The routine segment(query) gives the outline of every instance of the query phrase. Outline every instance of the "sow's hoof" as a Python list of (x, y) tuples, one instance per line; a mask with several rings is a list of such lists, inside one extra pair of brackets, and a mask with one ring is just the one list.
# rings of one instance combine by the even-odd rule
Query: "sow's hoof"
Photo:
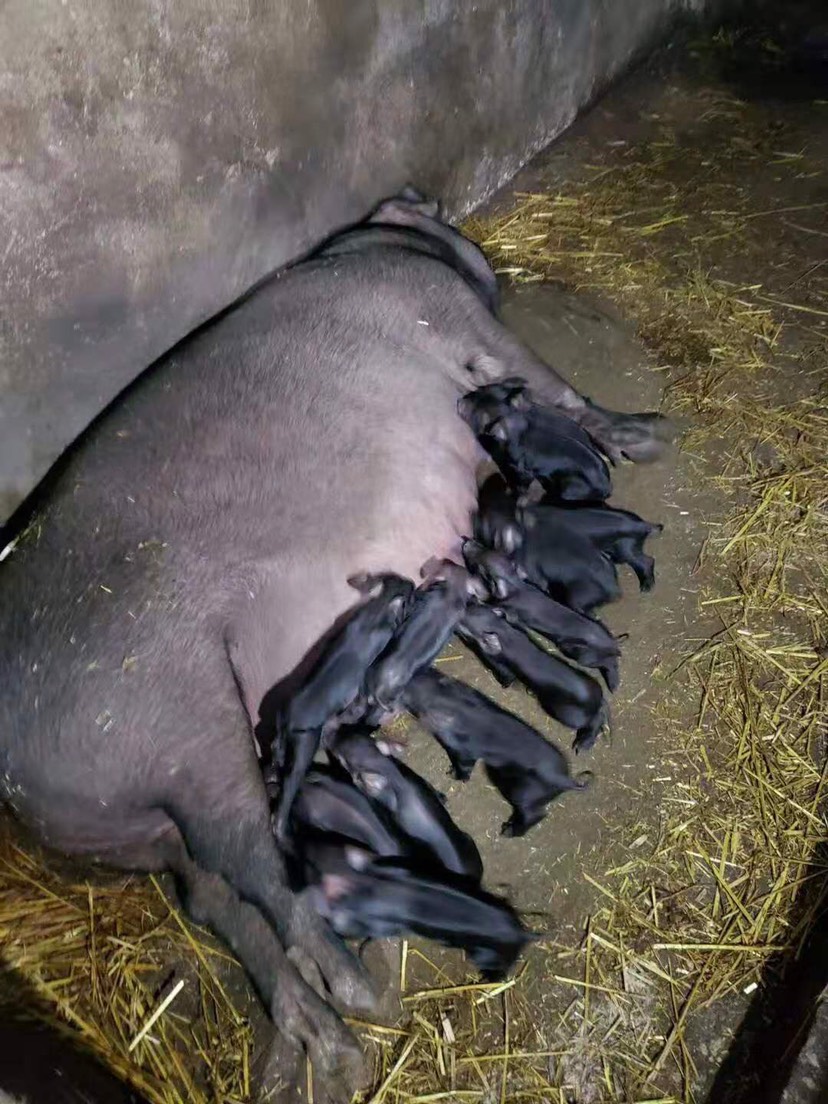
[[(377, 1000), (374, 984), (366, 968), (314, 909), (310, 900), (305, 895), (295, 897), (288, 937), (289, 953), (294, 960), (311, 960), (318, 969), (325, 986), (338, 1006), (360, 1012), (372, 1012)], [(318, 991), (321, 986), (314, 984)]]
[[(363, 1053), (358, 1041), (333, 1008), (308, 985), (297, 972), (284, 973), (271, 1007), (271, 1015), (282, 1037), (274, 1040), (268, 1063), (267, 1082), (262, 1087), (265, 1092), (264, 1099), (270, 1099), (277, 1086), (287, 1084), (292, 1089), (301, 1084), (306, 1075), (306, 1066), (300, 1055), (303, 1049), (310, 1060), (314, 1082), (325, 1094), (315, 1093), (316, 1097), (346, 1104), (366, 1082), (366, 1070)], [(296, 1092), (291, 1097), (290, 1090), (284, 1100), (296, 1100)]]
[[(311, 1100), (316, 1104), (350, 1104), (354, 1094), (368, 1087), (368, 1077), (359, 1072), (359, 1060), (355, 1059), (354, 1066), (343, 1074), (333, 1074), (314, 1064), (309, 1073), (307, 1055), (291, 1043), (280, 1032), (272, 1032), (262, 1053), (251, 1070), (252, 1089), (251, 1100), (257, 1104), (297, 1104)], [(309, 1081), (312, 1081), (313, 1095), (309, 1094)]]
[(678, 426), (669, 419), (655, 412), (627, 414), (607, 410), (588, 401), (586, 408), (577, 415), (578, 422), (598, 443), (607, 456), (615, 463), (625, 459), (635, 462), (650, 462), (659, 458), (677, 435)]

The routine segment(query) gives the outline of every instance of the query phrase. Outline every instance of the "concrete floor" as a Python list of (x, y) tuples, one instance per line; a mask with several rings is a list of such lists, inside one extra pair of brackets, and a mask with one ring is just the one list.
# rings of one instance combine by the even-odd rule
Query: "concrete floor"
[[(678, 765), (664, 762), (664, 733), (653, 713), (669, 691), (663, 675), (674, 668), (691, 641), (710, 634), (700, 618), (693, 570), (705, 532), (704, 515), (712, 506), (711, 495), (692, 488), (688, 458), (676, 451), (652, 466), (625, 465), (614, 470), (612, 503), (664, 524), (664, 530), (649, 546), (656, 560), (656, 588), (642, 595), (632, 572), (622, 567), (623, 598), (600, 613), (615, 634), (629, 634), (622, 646), (621, 685), (611, 702), (612, 731), (590, 752), (572, 760), (573, 772), (586, 768), (595, 773), (590, 788), (552, 803), (546, 819), (521, 840), (504, 839), (498, 832), (508, 809), (479, 768), (468, 785), (460, 784), (446, 777), (446, 760), (438, 745), (410, 722), (408, 763), (447, 794), (452, 815), (476, 839), (484, 860), (486, 885), (507, 895), (535, 929), (551, 933), (556, 945), (576, 947), (601, 897), (598, 887), (608, 869), (622, 864), (632, 834), (645, 846), (656, 841), (662, 793), (675, 782)], [(517, 334), (584, 392), (606, 406), (627, 410), (659, 408), (662, 379), (630, 327), (605, 304), (545, 284), (505, 288), (503, 317)], [(504, 691), (474, 656), (456, 643), (437, 661), (448, 671), (519, 714), (567, 751), (572, 734), (549, 719), (522, 686)], [(536, 1045), (552, 1045), (558, 1019), (574, 994), (568, 986), (550, 982), (548, 949), (530, 947), (522, 996), (536, 1010)], [(449, 979), (467, 974), (461, 955), (414, 941)], [(409, 987), (435, 984), (434, 970), (415, 961), (408, 975)], [(697, 703), (689, 698), (683, 705), (690, 714)]]

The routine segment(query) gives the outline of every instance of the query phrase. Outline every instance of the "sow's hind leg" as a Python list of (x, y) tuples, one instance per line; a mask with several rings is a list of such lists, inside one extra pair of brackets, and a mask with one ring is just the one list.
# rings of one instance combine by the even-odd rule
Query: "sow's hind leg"
[[(174, 872), (185, 907), (194, 921), (208, 927), (230, 947), (245, 967), (263, 1003), (280, 1030), (285, 1045), (305, 1047), (318, 1074), (323, 1076), (330, 1098), (348, 1100), (361, 1081), (364, 1070), (361, 1050), (356, 1039), (335, 1012), (303, 978), (279, 942), (273, 930), (256, 907), (244, 901), (221, 876), (207, 873), (191, 859), (179, 835), (164, 842), (166, 865)], [(282, 1083), (293, 1078), (297, 1071), (295, 1057), (285, 1053), (285, 1047), (277, 1043), (266, 1068)], [(268, 1093), (272, 1085), (264, 1083), (261, 1088)]]
[[(181, 881), (195, 919), (208, 925), (236, 951), (281, 1032), (292, 1041), (304, 1045), (322, 1074), (335, 1077), (352, 1064), (357, 1047), (348, 1029), (315, 990), (328, 991), (339, 1004), (366, 1010), (372, 1007), (375, 1000), (366, 970), (304, 899), (288, 890), (283, 862), (272, 833), (269, 806), (248, 723), (226, 655), (218, 655), (224, 669), (211, 669), (203, 715), (187, 717), (187, 731), (197, 734), (197, 747), (179, 748), (182, 764), (170, 781), (163, 804), (185, 844), (167, 863)], [(228, 725), (228, 710), (216, 708), (220, 685), (224, 687), (224, 702), (234, 698), (235, 724)]]

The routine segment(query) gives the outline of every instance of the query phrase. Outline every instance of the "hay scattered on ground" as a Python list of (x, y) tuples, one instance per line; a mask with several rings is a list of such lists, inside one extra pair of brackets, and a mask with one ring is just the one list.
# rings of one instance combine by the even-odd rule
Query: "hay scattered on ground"
[[(625, 850), (629, 859), (591, 880), (603, 904), (589, 917), (580, 945), (545, 943), (547, 966), (533, 984), (571, 994), (552, 1028), (533, 1014), (529, 974), (479, 1014), (474, 990), (432, 991), (420, 1006), (423, 1014), (398, 1040), (389, 1040), (375, 1101), (514, 1100), (681, 1104), (692, 1101), (700, 1067), (712, 1064), (702, 1017), (716, 1003), (728, 1008), (730, 1022), (756, 987), (769, 956), (798, 948), (824, 899), (822, 863), (814, 851), (825, 836), (823, 802), (828, 694), (828, 414), (824, 400), (828, 333), (809, 327), (803, 349), (794, 352), (785, 341), (794, 325), (828, 317), (826, 288), (793, 272), (800, 299), (760, 286), (741, 286), (709, 274), (722, 242), (763, 255), (762, 220), (825, 213), (823, 204), (757, 211), (741, 177), (774, 160), (805, 176), (809, 166), (768, 149), (771, 138), (746, 105), (718, 91), (701, 90), (696, 107), (706, 140), (681, 139), (664, 116), (654, 141), (605, 156), (585, 178), (539, 194), (516, 194), (513, 210), (467, 226), (502, 275), (522, 283), (551, 280), (610, 299), (631, 319), (666, 375), (668, 409), (690, 423), (683, 448), (699, 457), (697, 481), (721, 492), (721, 515), (712, 518), (698, 568), (707, 584), (700, 602), (720, 624), (674, 671), (662, 671), (666, 703), (658, 722), (664, 737), (664, 773), (674, 780), (663, 796), (658, 822), (632, 826)], [(695, 723), (690, 728), (672, 713), (672, 699), (686, 700), (688, 691), (699, 700)], [(440, 1029), (444, 1015), (467, 1026), (451, 1046)]]
[(155, 879), (113, 879), (102, 885), (69, 881), (50, 868), (37, 853), (22, 850), (7, 827), (0, 834), (0, 941), (3, 969), (11, 969), (29, 986), (25, 998), (43, 1018), (63, 1028), (114, 1071), (140, 1090), (151, 1104), (232, 1104), (250, 1099), (251, 1029), (225, 989), (228, 979), (241, 972), (224, 951), (202, 937), (171, 908)]
[[(663, 671), (665, 705), (658, 720), (664, 743), (663, 775), (670, 776), (656, 823), (633, 825), (623, 850), (630, 858), (591, 881), (602, 903), (588, 919), (580, 944), (544, 943), (545, 967), (531, 967), (507, 990), (442, 983), (407, 1000), (414, 1018), (382, 1039), (372, 1104), (447, 1100), (675, 1104), (693, 1101), (699, 1068), (712, 1065), (702, 1015), (718, 1003), (727, 1008), (730, 1022), (756, 987), (769, 956), (799, 947), (816, 911), (824, 907), (822, 863), (814, 851), (825, 835), (823, 801), (828, 682), (828, 410), (820, 392), (828, 381), (828, 333), (809, 327), (803, 349), (793, 352), (786, 340), (793, 325), (828, 317), (826, 287), (793, 273), (800, 299), (754, 284), (745, 287), (709, 274), (724, 241), (766, 259), (762, 220), (823, 214), (824, 205), (790, 204), (798, 210), (757, 210), (741, 176), (777, 160), (806, 177), (810, 167), (768, 148), (773, 139), (747, 106), (717, 90), (702, 89), (695, 104), (705, 140), (681, 139), (665, 116), (653, 141), (606, 155), (585, 178), (539, 194), (517, 194), (511, 211), (466, 225), (502, 275), (518, 282), (554, 281), (610, 299), (630, 318), (665, 373), (668, 409), (689, 424), (683, 448), (699, 458), (697, 484), (720, 491), (721, 513), (712, 519), (697, 568), (707, 583), (700, 600), (719, 628), (692, 650), (676, 670)], [(537, 1014), (537, 992), (554, 988), (561, 998), (557, 1023)], [(690, 728), (672, 710), (689, 697), (699, 702)]]

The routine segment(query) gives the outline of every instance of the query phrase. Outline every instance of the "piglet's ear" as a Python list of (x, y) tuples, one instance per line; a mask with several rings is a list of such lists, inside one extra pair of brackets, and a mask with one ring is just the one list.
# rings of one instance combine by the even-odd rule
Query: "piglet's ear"
[(420, 577), (425, 580), (432, 579), (438, 576), (443, 566), (444, 561), (432, 555), (420, 568)]
[(405, 197), (398, 197), (382, 202), (370, 217), (369, 222), (408, 226), (416, 225), (417, 219), (439, 219), (440, 213), (440, 206), (437, 200), (422, 199), (412, 200)]
[(379, 586), (381, 581), (379, 577), (368, 573), (363, 572), (349, 576), (347, 581), (350, 586), (363, 594), (369, 594)]
[(401, 615), (406, 604), (406, 599), (401, 596), (392, 599), (388, 604), (388, 608), (392, 615), (397, 616)]
[(509, 523), (503, 530), (501, 540), (503, 551), (511, 555), (519, 548), (522, 543), (522, 535), (519, 528)]
[(429, 217), (436, 218), (441, 215), (441, 206), (439, 201), (426, 196), (411, 184), (406, 184), (398, 194), (395, 199), (413, 207), (420, 213)]
[(424, 202), (427, 197), (411, 184), (407, 183), (400, 191), (396, 198), (403, 200), (406, 202), (415, 204)]
[(492, 588), (492, 592), (496, 598), (505, 599), (509, 596), (509, 588), (504, 579), (496, 579), (493, 584)]
[(541, 483), (537, 480), (532, 480), (525, 492), (518, 498), (518, 506), (523, 507), (535, 505), (541, 502), (545, 495), (545, 491)]
[(322, 884), (309, 887), (302, 891), (300, 895), (302, 900), (306, 902), (314, 912), (326, 919), (330, 917), (330, 901), (323, 888)]
[(370, 852), (361, 848), (352, 846), (345, 847), (345, 857), (348, 864), (354, 871), (364, 871), (371, 864), (373, 857)]
[(326, 901), (330, 903), (348, 895), (353, 889), (353, 881), (347, 875), (339, 874), (323, 874), (321, 881), (321, 887)]
[(368, 771), (360, 772), (359, 779), (360, 785), (368, 796), (375, 797), (384, 792), (388, 786), (388, 781), (383, 775), (376, 772)]
[(396, 736), (391, 736), (386, 733), (381, 733), (375, 740), (376, 747), (384, 756), (392, 758), (403, 758), (407, 752), (408, 746), (405, 740)]
[(479, 577), (470, 575), (467, 580), (466, 587), (467, 594), (470, 599), (476, 599), (483, 602), (488, 596), (487, 590), (485, 585)]

